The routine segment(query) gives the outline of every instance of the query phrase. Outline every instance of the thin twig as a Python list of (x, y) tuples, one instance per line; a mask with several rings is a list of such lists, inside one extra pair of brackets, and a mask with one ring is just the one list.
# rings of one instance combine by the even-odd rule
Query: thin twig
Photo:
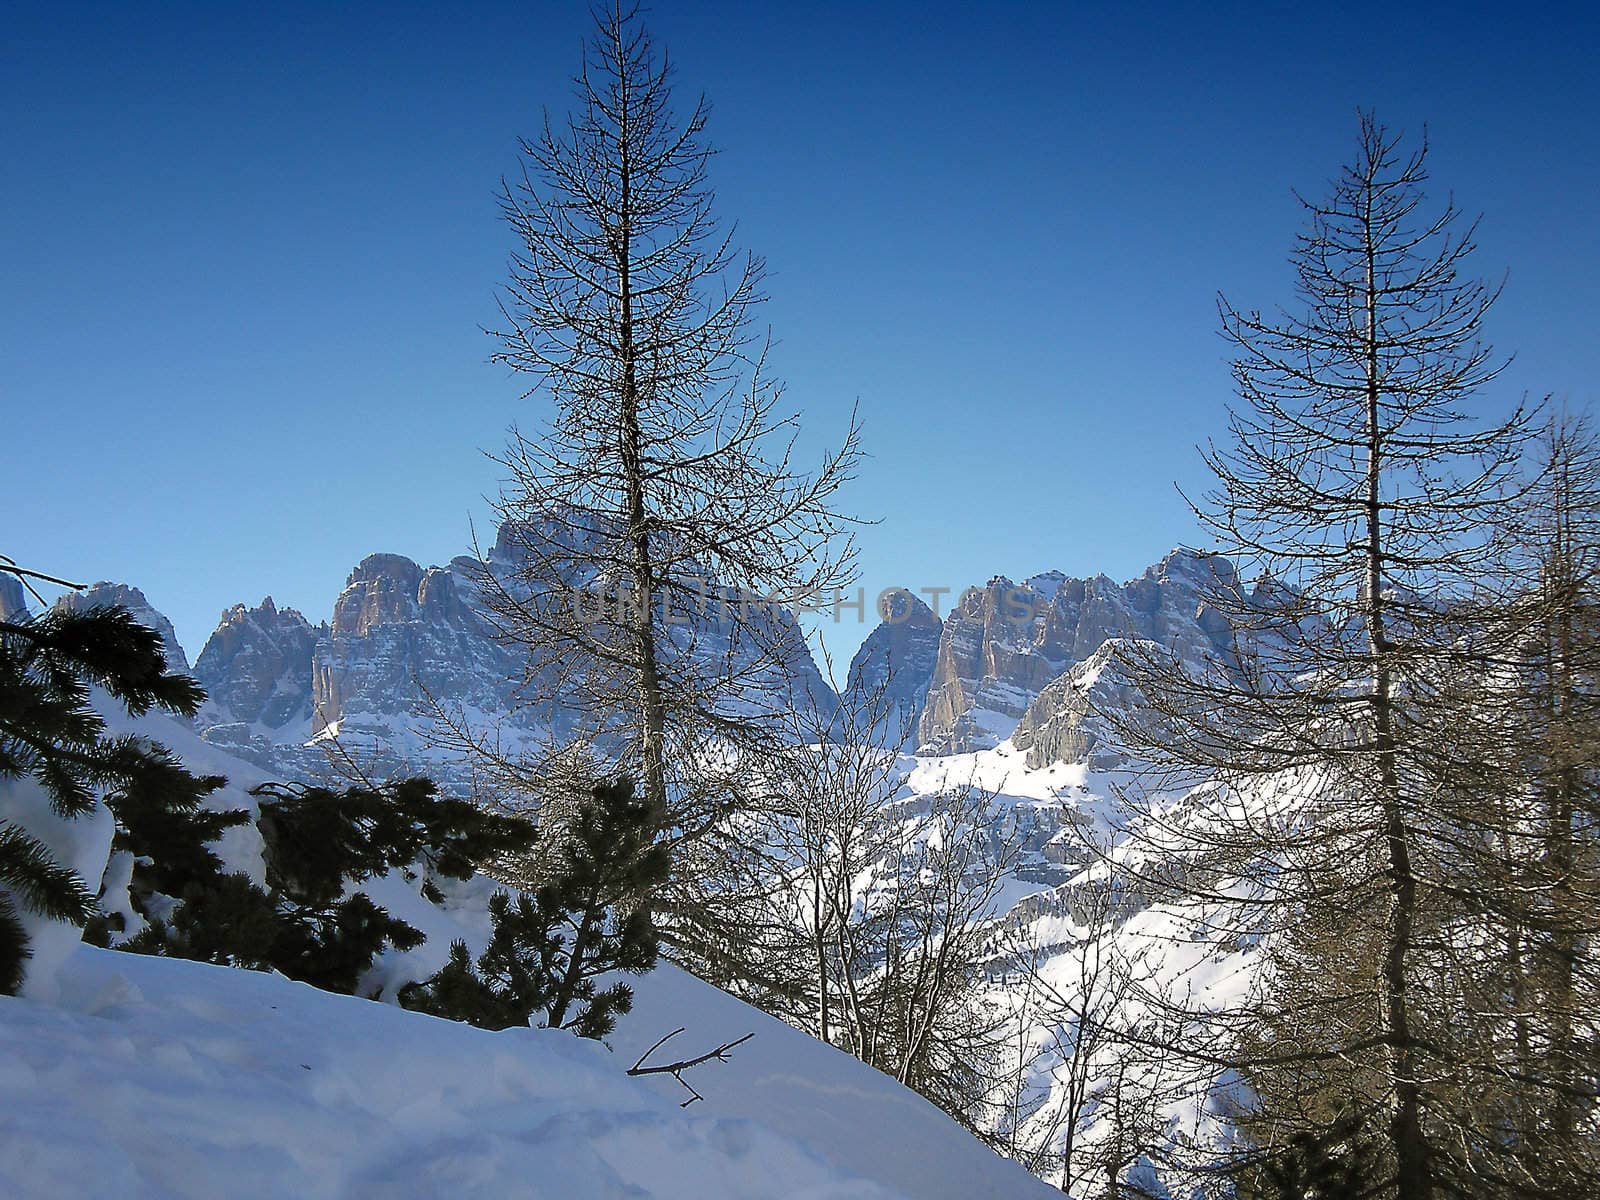
[(670, 1039), (685, 1031), (683, 1027), (679, 1027), (661, 1038), (642, 1054), (627, 1072), (628, 1076), (641, 1076), (655, 1074), (671, 1074), (690, 1094), (690, 1098), (681, 1103), (679, 1107), (687, 1107), (694, 1102), (704, 1098), (682, 1076), (683, 1071), (713, 1060), (726, 1062), (730, 1051), (753, 1037), (753, 1031), (731, 1042), (726, 1042), (706, 1053), (693, 1058), (647, 1067), (643, 1065), (650, 1056)]

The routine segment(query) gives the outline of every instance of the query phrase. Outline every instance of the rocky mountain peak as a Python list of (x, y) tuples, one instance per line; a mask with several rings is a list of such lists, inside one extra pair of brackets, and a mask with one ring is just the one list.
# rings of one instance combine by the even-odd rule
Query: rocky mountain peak
[(365, 557), (348, 578), (344, 589), (334, 605), (331, 627), (334, 636), (364, 636), (380, 625), (402, 623), (417, 619), (419, 592), (424, 573), (421, 567), (410, 559), (397, 554), (379, 553)]
[(19, 578), (8, 572), (0, 572), (0, 620), (14, 621), (24, 618), (28, 615), (28, 606), (26, 592)]
[(186, 655), (177, 640), (174, 628), (166, 616), (153, 607), (139, 588), (121, 583), (100, 581), (78, 591), (65, 594), (56, 601), (56, 606), (68, 611), (81, 612), (93, 607), (119, 605), (129, 610), (137, 621), (159, 632), (162, 641), (168, 670), (187, 674), (191, 670)]
[(1239, 585), (1233, 564), (1223, 556), (1179, 548), (1126, 584), (1118, 585), (1104, 574), (1078, 579), (1053, 571), (1031, 576), (1019, 585), (997, 576), (983, 590), (971, 589), (945, 623), (919, 731), (919, 745), (928, 753), (955, 753), (990, 747), (1009, 736), (1043, 689), (1116, 637), (1153, 640), (1188, 658), (1227, 653), (1228, 622), (1209, 600), (1220, 591), (1236, 593)]
[(1069, 578), (1062, 572), (1052, 570), (1028, 577), (1023, 582), (1023, 587), (1041, 599), (1049, 601)]
[(1012, 745), (1026, 753), (1026, 765), (1034, 770), (1056, 763), (1084, 763), (1091, 771), (1106, 772), (1127, 767), (1131, 761), (1106, 714), (1133, 711), (1144, 699), (1124, 668), (1120, 648), (1126, 644), (1123, 638), (1108, 639), (1085, 660), (1075, 664), (1034, 698), (1011, 736)]
[(903, 725), (905, 733), (913, 735), (918, 725), (937, 658), (943, 622), (928, 605), (909, 591), (897, 590), (880, 598), (880, 623), (864, 641), (849, 665), (845, 690), (867, 697), (882, 691), (884, 735), (898, 739)]
[(311, 666), (314, 648), (327, 626), (314, 626), (294, 608), (279, 609), (269, 596), (253, 609), (238, 604), (226, 610), (196, 660), (194, 672), (209, 694), (199, 719), (205, 737), (259, 763), (270, 756), (269, 745), (276, 736), (301, 738), (313, 711)]
[(1214, 578), (1228, 584), (1236, 584), (1238, 579), (1237, 568), (1230, 558), (1217, 552), (1188, 547), (1178, 546), (1170, 551), (1144, 573), (1148, 576), (1163, 577), (1185, 577), (1201, 581), (1208, 581)]

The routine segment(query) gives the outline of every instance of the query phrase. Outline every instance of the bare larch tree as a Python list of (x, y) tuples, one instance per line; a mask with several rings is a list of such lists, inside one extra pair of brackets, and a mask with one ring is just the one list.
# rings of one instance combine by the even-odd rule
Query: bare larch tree
[(779, 409), (783, 388), (764, 371), (770, 338), (753, 329), (765, 267), (759, 258), (734, 250), (731, 231), (714, 216), (703, 97), (684, 116), (673, 112), (672, 69), (644, 30), (637, 8), (614, 3), (599, 10), (578, 76), (574, 111), (523, 142), (522, 173), (503, 188), (503, 211), (519, 242), (501, 304), (504, 320), (496, 360), (531, 376), (555, 410), (534, 434), (515, 433), (501, 461), (510, 473), (498, 506), (500, 548), (516, 573), (484, 572), (489, 602), (504, 638), (529, 650), (525, 695), (530, 706), (544, 706), (563, 744), (586, 743), (635, 773), (669, 840), (695, 839), (715, 828), (735, 804), (740, 755), (771, 737), (770, 716), (786, 702), (793, 668), (806, 654), (799, 628), (776, 599), (834, 592), (851, 574), (854, 550), (849, 528), (833, 504), (858, 462), (858, 429), (853, 420), (840, 449), (823, 453), (814, 471), (796, 466), (797, 416)]
[(1370, 1194), (1423, 1200), (1457, 1167), (1466, 1125), (1451, 1109), (1458, 1073), (1427, 1004), (1429, 990), (1460, 967), (1456, 894), (1467, 847), (1435, 785), (1470, 750), (1452, 738), (1450, 684), (1493, 661), (1496, 632), (1466, 617), (1497, 561), (1494, 533), (1517, 502), (1516, 462), (1530, 429), (1520, 406), (1502, 423), (1479, 421), (1472, 398), (1503, 369), (1479, 333), (1499, 289), (1465, 274), (1476, 230), (1451, 203), (1430, 212), (1424, 192), (1426, 154), (1363, 113), (1357, 153), (1322, 200), (1302, 200), (1309, 221), (1294, 250), (1298, 305), (1269, 316), (1220, 303), (1240, 403), (1229, 411), (1230, 444), (1204, 453), (1217, 485), (1194, 507), (1203, 524), (1260, 584), (1210, 597), (1238, 633), (1238, 652), (1207, 664), (1181, 663), (1143, 643), (1130, 664), (1152, 702), (1129, 736), (1186, 777), (1210, 772), (1217, 788), (1175, 816), (1146, 811), (1141, 827), (1192, 852), (1172, 876), (1216, 908), (1218, 934), (1263, 936), (1278, 977), (1232, 1017), (1228, 1038), (1205, 1051), (1258, 1077), (1314, 1065), (1326, 1087), (1315, 1098), (1302, 1086), (1286, 1088), (1303, 1123), (1352, 1113), (1382, 1138), (1389, 1175)]

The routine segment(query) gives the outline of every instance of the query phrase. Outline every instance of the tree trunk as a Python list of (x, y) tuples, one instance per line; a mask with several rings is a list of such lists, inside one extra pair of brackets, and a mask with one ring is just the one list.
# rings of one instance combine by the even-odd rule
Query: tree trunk
[(1405, 819), (1394, 728), (1393, 682), (1383, 587), (1383, 531), (1380, 487), (1383, 465), (1383, 431), (1381, 422), (1377, 314), (1377, 286), (1369, 190), (1366, 235), (1367, 257), (1364, 343), (1366, 379), (1367, 466), (1365, 573), (1368, 635), (1373, 671), (1370, 703), (1391, 894), (1389, 919), (1384, 932), (1382, 971), (1383, 1013), (1394, 1093), (1390, 1130), (1396, 1166), (1397, 1200), (1425, 1200), (1431, 1193), (1427, 1146), (1421, 1120), (1421, 1106), (1407, 992), (1407, 962), (1416, 910), (1416, 886)]
[(591, 897), (580, 928), (568, 952), (567, 969), (562, 978), (556, 994), (547, 1012), (547, 1027), (558, 1029), (563, 1027), (567, 1011), (576, 993), (577, 987), (582, 978), (584, 960), (594, 933), (593, 914), (599, 902)]
[[(625, 69), (620, 72), (621, 102), (618, 120), (620, 189), (619, 220), (616, 241), (620, 319), (622, 465), (626, 498), (628, 539), (633, 551), (632, 580), (636, 601), (632, 630), (639, 671), (643, 724), (641, 749), (644, 797), (658, 823), (665, 823), (668, 806), (665, 761), (665, 704), (659, 672), (654, 633), (655, 574), (651, 555), (644, 486), (642, 436), (639, 418), (638, 367), (634, 333), (634, 299), (632, 283), (632, 147), (630, 143), (631, 82)], [(628, 60), (619, 48), (617, 60), (620, 65)]]
[(826, 955), (827, 935), (823, 920), (823, 904), (821, 898), (821, 883), (813, 879), (812, 905), (813, 948), (817, 995), (818, 1036), (821, 1041), (831, 1044), (829, 989)]
[[(1557, 492), (1556, 548), (1552, 564), (1555, 585), (1550, 618), (1548, 681), (1550, 692), (1549, 727), (1551, 731), (1550, 762), (1553, 776), (1547, 801), (1546, 857), (1552, 880), (1551, 904), (1554, 929), (1551, 938), (1548, 991), (1549, 1049), (1556, 1091), (1553, 1107), (1552, 1136), (1558, 1148), (1571, 1146), (1577, 1127), (1577, 1107), (1570, 1092), (1558, 1090), (1578, 1084), (1573, 1023), (1575, 992), (1574, 968), (1578, 947), (1572, 923), (1575, 918), (1573, 887), (1573, 819), (1581, 785), (1581, 770), (1575, 763), (1575, 740), (1580, 736), (1573, 723), (1574, 678), (1571, 659), (1575, 642), (1574, 619), (1577, 591), (1565, 530), (1560, 527), (1564, 507), (1571, 499)], [(1566, 480), (1557, 478), (1556, 488), (1566, 491)]]

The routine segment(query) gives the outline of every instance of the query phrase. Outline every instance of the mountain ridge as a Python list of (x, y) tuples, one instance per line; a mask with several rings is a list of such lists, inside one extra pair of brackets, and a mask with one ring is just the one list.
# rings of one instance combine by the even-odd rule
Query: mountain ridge
[[(210, 696), (194, 724), (204, 739), (266, 770), (302, 779), (327, 776), (329, 749), (359, 752), (375, 770), (426, 771), (464, 792), (468, 776), (433, 746), (428, 724), (442, 707), (488, 727), (514, 747), (572, 716), (550, 708), (539, 721), (527, 712), (526, 693), (537, 667), (520, 647), (505, 643), (485, 591), (513, 584), (523, 532), (501, 531), (485, 557), (458, 556), (443, 566), (426, 566), (393, 551), (368, 554), (351, 570), (325, 621), (316, 623), (267, 596), (253, 608), (238, 603), (225, 611), (191, 668)], [(1116, 638), (1150, 639), (1186, 657), (1230, 654), (1227, 621), (1209, 605), (1213, 588), (1243, 593), (1232, 562), (1215, 554), (1178, 548), (1123, 585), (1102, 574), (1076, 578), (1055, 570), (1032, 574), (1016, 584), (1003, 575), (967, 592), (943, 620), (910, 592), (897, 592), (849, 664), (843, 689), (857, 694), (882, 691), (879, 739), (889, 743), (910, 730), (907, 748), (929, 757), (992, 748), (1016, 734), (1032, 769), (1085, 748), (1076, 730), (1086, 709), (1068, 679)], [(160, 631), (176, 664), (190, 668), (168, 622), (130, 585), (101, 583), (63, 599), (65, 605), (123, 602)], [(811, 695), (834, 696), (797, 631), (792, 676), (782, 684), (797, 708)], [(721, 642), (697, 628), (713, 649)]]

